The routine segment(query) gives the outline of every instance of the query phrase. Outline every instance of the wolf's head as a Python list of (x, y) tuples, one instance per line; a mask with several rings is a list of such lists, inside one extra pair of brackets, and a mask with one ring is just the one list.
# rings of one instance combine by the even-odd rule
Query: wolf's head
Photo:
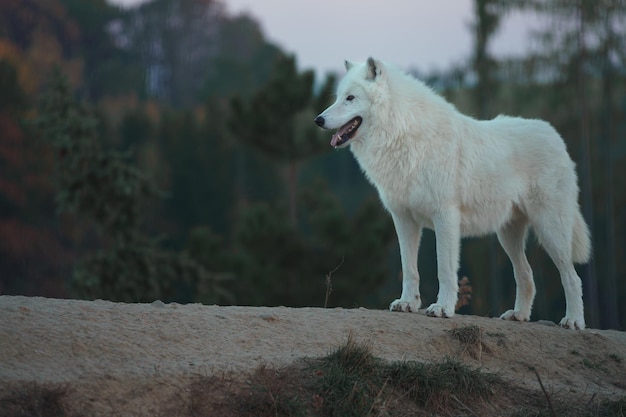
[(375, 86), (380, 83), (383, 76), (383, 63), (370, 57), (366, 63), (359, 63), (345, 62), (347, 73), (338, 85), (336, 101), (328, 108), (315, 118), (314, 122), (319, 126), (325, 129), (338, 129), (336, 133), (332, 136), (330, 144), (335, 148), (344, 147), (354, 140), (364, 136), (368, 128), (372, 110), (371, 106), (375, 99), (374, 95), (379, 89)]

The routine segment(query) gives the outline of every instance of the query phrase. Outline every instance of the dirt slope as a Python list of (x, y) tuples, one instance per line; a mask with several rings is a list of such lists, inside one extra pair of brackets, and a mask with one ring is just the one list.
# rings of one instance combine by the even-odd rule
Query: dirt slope
[[(0, 398), (23, 383), (61, 384), (67, 388), (73, 410), (84, 415), (126, 415), (143, 416), (176, 415), (170, 405), (189, 397), (188, 382), (199, 376), (218, 375), (245, 379), (258, 365), (281, 366), (288, 365), (301, 358), (322, 356), (345, 342), (351, 332), (357, 340), (370, 343), (375, 355), (390, 360), (438, 361), (447, 356), (457, 357), (468, 363), (499, 374), (521, 388), (535, 390), (539, 388), (534, 368), (550, 392), (586, 397), (620, 398), (626, 395), (626, 332), (600, 330), (570, 331), (545, 323), (520, 323), (470, 316), (458, 316), (451, 319), (433, 319), (422, 315), (360, 309), (345, 309), (241, 307), (165, 304), (159, 301), (149, 304), (127, 304), (102, 301), (86, 301), (0, 296)], [(470, 325), (479, 326), (482, 331), (480, 348), (471, 352), (450, 334), (449, 330)]]

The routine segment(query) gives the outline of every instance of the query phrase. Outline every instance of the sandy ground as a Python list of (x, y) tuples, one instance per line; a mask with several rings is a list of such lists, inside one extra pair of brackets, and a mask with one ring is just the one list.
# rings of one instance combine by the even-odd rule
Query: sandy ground
[[(187, 382), (199, 376), (239, 376), (243, 378), (260, 365), (277, 366), (288, 365), (301, 358), (322, 356), (344, 343), (350, 333), (358, 340), (371, 344), (375, 355), (390, 360), (437, 361), (451, 355), (486, 370), (497, 372), (520, 387), (535, 390), (539, 388), (534, 368), (550, 392), (614, 398), (626, 395), (626, 332), (587, 329), (583, 331), (564, 330), (549, 323), (522, 323), (470, 316), (459, 316), (449, 319), (430, 318), (421, 313), (412, 314), (362, 309), (278, 308), (165, 304), (159, 301), (149, 304), (127, 304), (104, 301), (86, 301), (0, 296), (0, 397), (22, 383), (61, 384), (68, 388), (73, 406), (84, 415), (131, 415), (138, 416), (177, 415), (167, 406), (188, 395)], [(478, 325), (482, 330), (482, 346), (479, 352), (469, 352), (448, 331), (468, 325)]]

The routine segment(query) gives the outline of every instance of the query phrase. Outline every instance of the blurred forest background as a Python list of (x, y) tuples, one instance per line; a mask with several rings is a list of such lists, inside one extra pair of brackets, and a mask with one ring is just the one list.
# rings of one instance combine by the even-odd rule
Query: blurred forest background
[[(296, 59), (266, 40), (254, 16), (227, 14), (222, 0), (155, 0), (133, 9), (112, 8), (105, 0), (1, 0), (0, 5), (0, 293), (140, 302), (166, 301), (253, 305), (324, 306), (328, 275), (332, 284), (327, 306), (385, 308), (400, 292), (400, 261), (393, 225), (348, 150), (332, 151), (329, 134), (314, 127), (313, 117), (330, 103), (338, 74), (319, 74), (298, 68)], [(500, 113), (545, 119), (560, 131), (578, 168), (583, 214), (593, 230), (594, 258), (589, 265), (578, 268), (583, 279), (587, 322), (592, 327), (624, 329), (626, 320), (626, 278), (625, 225), (626, 137), (626, 2), (613, 0), (538, 1), (475, 0), (473, 21), (466, 34), (473, 39), (473, 51), (463, 64), (434, 74), (414, 73), (465, 112), (479, 118), (491, 118)], [(473, 290), (471, 302), (460, 312), (495, 316), (512, 307), (515, 293), (511, 265), (494, 237), (464, 240), (460, 275), (469, 277)], [(532, 317), (558, 321), (564, 313), (564, 296), (556, 269), (531, 236), (527, 247), (538, 290)], [(533, 52), (516, 59), (495, 59), (488, 47), (508, 13), (521, 10), (545, 24), (536, 34)], [(437, 288), (434, 233), (426, 232), (419, 260), (425, 304), (435, 300)]]

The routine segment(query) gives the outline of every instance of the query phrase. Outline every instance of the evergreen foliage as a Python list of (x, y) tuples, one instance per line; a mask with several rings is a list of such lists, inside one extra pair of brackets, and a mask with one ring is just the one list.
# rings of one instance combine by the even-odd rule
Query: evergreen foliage
[(140, 209), (145, 200), (158, 194), (157, 189), (143, 173), (127, 162), (129, 155), (119, 152), (103, 150), (97, 137), (98, 122), (86, 107), (75, 101), (67, 78), (58, 69), (51, 78), (49, 89), (43, 101), (37, 127), (48, 144), (52, 147), (57, 158), (56, 177), (58, 192), (56, 198), (60, 210), (76, 213), (94, 222), (101, 232), (107, 232), (116, 243), (133, 241), (138, 233)]
[[(97, 122), (88, 109), (75, 100), (68, 81), (60, 72), (56, 70), (51, 79), (49, 89), (44, 98), (36, 125), (43, 139), (53, 148), (57, 158), (56, 162), (57, 202), (60, 211), (69, 212), (95, 225), (100, 233), (110, 239), (110, 248), (98, 252), (79, 263), (72, 276), (72, 288), (77, 296), (88, 298), (104, 298), (116, 301), (137, 302), (151, 301), (155, 299), (191, 298), (200, 292), (207, 302), (216, 302), (227, 294), (215, 283), (219, 278), (210, 274), (200, 265), (184, 254), (172, 253), (161, 250), (140, 231), (140, 212), (148, 198), (158, 196), (158, 190), (146, 176), (134, 166), (127, 162), (128, 156), (122, 153), (103, 149), (97, 138)], [(190, 294), (184, 294), (185, 287)]]
[[(270, 77), (266, 84), (260, 89), (246, 103), (236, 96), (231, 102), (231, 116), (228, 122), (230, 128), (235, 136), (244, 143), (253, 147), (278, 163), (286, 165), (287, 170), (286, 177), (289, 207), (289, 215), (294, 225), (297, 220), (297, 190), (298, 164), (327, 148), (327, 144), (320, 138), (319, 130), (310, 122), (327, 97), (314, 95), (314, 75), (312, 71), (298, 72), (294, 56), (281, 56), (277, 61)], [(328, 77), (321, 91), (325, 96), (334, 84), (334, 78)]]

